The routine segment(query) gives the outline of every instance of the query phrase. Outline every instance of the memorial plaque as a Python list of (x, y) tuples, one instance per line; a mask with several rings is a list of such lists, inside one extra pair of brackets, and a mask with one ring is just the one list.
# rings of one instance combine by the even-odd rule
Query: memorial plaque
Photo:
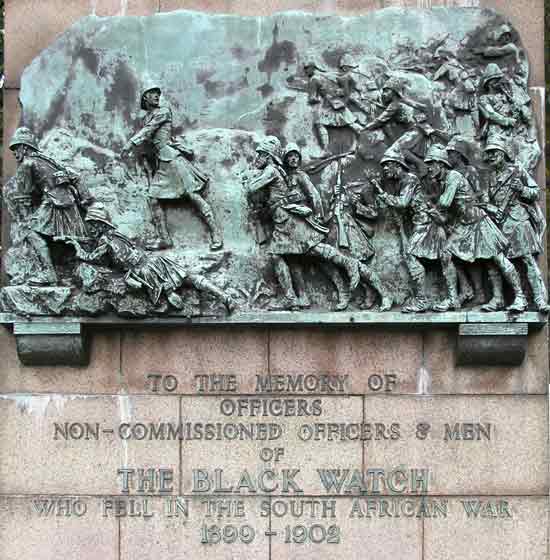
[[(35, 559), (69, 557), (122, 560), (199, 558), (471, 560), (481, 558), (540, 560), (548, 557), (548, 369), (545, 201), (541, 143), (542, 99), (537, 62), (542, 47), (524, 13), (500, 14), (497, 2), (454, 2), (468, 7), (422, 9), (394, 7), (378, 10), (291, 11), (276, 13), (172, 11), (163, 0), (104, 14), (88, 13), (36, 52), (7, 97), (20, 99), (18, 126), (8, 102), (3, 259), (5, 281), (0, 291), (2, 367), (0, 382), (0, 558)], [(7, 42), (16, 42), (9, 24), (22, 14), (8, 2)]]

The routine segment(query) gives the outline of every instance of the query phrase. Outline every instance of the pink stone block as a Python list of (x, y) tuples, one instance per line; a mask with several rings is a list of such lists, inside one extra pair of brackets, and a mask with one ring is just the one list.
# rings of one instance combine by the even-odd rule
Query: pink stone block
[(148, 374), (172, 374), (178, 379), (178, 387), (175, 393), (195, 393), (197, 388), (195, 376), (215, 374), (236, 374), (240, 392), (254, 391), (256, 374), (265, 374), (268, 370), (268, 342), (266, 329), (202, 328), (175, 328), (173, 329), (141, 330), (128, 331), (124, 334), (122, 349), (122, 373), (128, 381), (128, 389), (132, 392), (142, 392), (149, 391)]
[[(173, 469), (175, 481), (179, 480), (179, 441), (171, 439), (149, 439), (139, 427), (135, 437), (127, 437), (128, 430), (123, 430), (123, 440), (119, 435), (119, 425), (141, 423), (147, 426), (162, 422), (179, 423), (178, 397), (79, 396), (51, 395), (2, 395), (0, 399), (0, 449), (10, 451), (0, 454), (0, 493), (23, 494), (120, 494), (122, 490), (122, 479), (116, 472), (121, 468), (160, 468)], [(97, 438), (93, 436), (99, 423)], [(56, 431), (56, 422), (60, 428)]]
[(2, 361), (0, 365), (0, 392), (7, 393), (94, 393), (117, 393), (126, 386), (120, 372), (120, 333), (115, 330), (96, 332), (91, 335), (91, 346), (90, 365), (85, 367), (53, 366), (25, 366), (18, 360), (15, 337), (3, 327), (0, 330), (0, 349), (2, 356)]
[(80, 502), (86, 502), (86, 513), (81, 516), (54, 515), (45, 517), (37, 514), (33, 504), (34, 500), (47, 499), (52, 497), (38, 495), (31, 498), (5, 496), (0, 498), (0, 556), (7, 560), (58, 560), (62, 558), (77, 558), (81, 560), (118, 560), (118, 534), (117, 519), (101, 517), (99, 506), (100, 498), (80, 497)]
[(324, 13), (333, 13), (358, 14), (382, 7), (382, 0), (331, 0), (321, 2), (317, 0), (271, 0), (267, 2), (260, 0), (161, 0), (161, 12), (170, 11), (181, 9), (206, 11), (204, 12), (230, 13), (244, 15), (270, 15), (274, 13), (288, 10)]
[[(269, 530), (268, 519), (260, 516), (260, 498), (250, 498), (235, 497), (243, 500), (243, 515), (236, 518), (226, 517), (206, 516), (207, 507), (201, 502), (209, 497), (218, 502), (223, 498), (210, 495), (186, 499), (189, 515), (187, 519), (180, 515), (171, 517), (161, 514), (145, 520), (138, 518), (122, 518), (120, 527), (121, 537), (120, 546), (122, 560), (149, 560), (153, 558), (160, 560), (177, 560), (194, 558), (208, 560), (224, 560), (230, 558), (252, 558), (261, 559), (268, 558), (268, 538), (265, 533)], [(216, 525), (222, 532), (224, 526), (231, 525), (239, 530), (244, 526), (252, 527), (254, 531), (251, 542), (243, 542), (239, 536), (224, 543), (221, 537), (218, 543), (202, 544), (203, 534), (201, 530), (203, 525), (209, 527)], [(165, 499), (152, 499), (153, 506), (156, 512), (163, 512), (166, 507)], [(250, 538), (249, 533), (245, 532), (245, 541)]]
[(544, 43), (544, 0), (479, 0), (479, 7), (484, 8), (490, 8), (507, 18), (519, 32), (522, 42), (526, 50), (530, 66), (530, 78), (529, 82), (531, 86), (544, 87), (545, 82)]
[(369, 378), (373, 375), (383, 376), (390, 375), (395, 376), (396, 383), (392, 390), (403, 393), (415, 393), (417, 373), (422, 363), (422, 335), (418, 333), (404, 333), (366, 329), (339, 329), (327, 327), (322, 329), (302, 329), (298, 330), (280, 329), (272, 330), (270, 338), (270, 370), (272, 374), (326, 374), (349, 375), (349, 383), (352, 393), (366, 394), (373, 391), (372, 383), (369, 387)]
[(429, 483), (427, 489), (428, 495), (546, 495), (548, 491), (547, 444), (548, 428), (546, 396), (454, 396), (436, 397), (365, 396), (365, 422), (399, 423), (399, 437), (395, 439), (383, 437), (375, 438), (365, 443), (365, 468), (380, 468), (388, 471), (402, 465), (406, 469), (429, 469)]
[(529, 334), (528, 351), (523, 363), (520, 367), (486, 366), (471, 367), (467, 366), (456, 366), (456, 333), (452, 331), (430, 331), (425, 334), (424, 350), (425, 358), (425, 369), (431, 383), (431, 394), (462, 394), (467, 393), (490, 394), (512, 394), (531, 393), (546, 394), (548, 389), (548, 375), (547, 330), (543, 330)]

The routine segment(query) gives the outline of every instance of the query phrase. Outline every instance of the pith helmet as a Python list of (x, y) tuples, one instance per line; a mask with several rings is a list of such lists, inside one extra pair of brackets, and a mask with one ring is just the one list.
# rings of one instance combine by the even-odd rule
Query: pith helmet
[(400, 164), (404, 168), (408, 170), (411, 168), (408, 166), (402, 153), (398, 150), (390, 148), (384, 154), (379, 164), (383, 164), (387, 162), (396, 162)]
[(326, 71), (324, 67), (323, 66), (314, 55), (308, 55), (305, 59), (303, 65), (304, 68), (311, 67), (315, 68), (319, 71), (324, 72)]
[(38, 148), (35, 137), (30, 130), (26, 127), (19, 127), (15, 132), (10, 142), (9, 147), (12, 150), (18, 145), (22, 144), (30, 147), (38, 151)]
[(507, 24), (502, 24), (493, 31), (492, 36), (495, 40), (500, 40), (504, 35), (513, 33), (512, 32), (512, 28)]
[(283, 162), (289, 154), (293, 152), (297, 152), (301, 159), (302, 156), (300, 148), (296, 143), (288, 143), (283, 153)]
[(469, 147), (468, 143), (466, 139), (460, 136), (454, 136), (449, 142), (447, 146), (447, 152), (451, 151), (455, 151), (463, 155), (466, 159), (470, 159), (469, 151)]
[(276, 162), (280, 164), (281, 162), (281, 145), (279, 140), (274, 136), (268, 136), (260, 142), (256, 149), (256, 152), (262, 152), (266, 153), (276, 160)]
[(85, 220), (87, 222), (94, 221), (101, 222), (113, 228), (116, 227), (110, 222), (110, 217), (107, 211), (102, 204), (94, 204), (87, 209)]
[(389, 89), (401, 96), (403, 91), (403, 83), (398, 78), (394, 77), (390, 77), (385, 81), (383, 85), (383, 89)]
[(142, 109), (146, 109), (144, 101), (144, 98), (145, 94), (153, 90), (157, 90), (161, 93), (161, 87), (156, 82), (148, 81), (144, 86), (142, 90), (140, 101), (140, 105)]
[(486, 68), (482, 78), (482, 87), (485, 87), (487, 83), (491, 80), (496, 79), (500, 79), (504, 78), (504, 74), (500, 68), (496, 63), (490, 63)]
[(446, 150), (443, 146), (439, 145), (432, 145), (428, 150), (425, 159), (425, 163), (436, 162), (444, 163), (446, 166), (451, 167)]
[(504, 138), (496, 137), (488, 139), (487, 143), (484, 149), (485, 152), (490, 151), (496, 150), (500, 151), (504, 153), (508, 159), (511, 159), (510, 149), (507, 142)]
[(339, 64), (340, 68), (346, 67), (357, 68), (358, 64), (349, 53), (348, 54), (344, 54), (340, 59)]

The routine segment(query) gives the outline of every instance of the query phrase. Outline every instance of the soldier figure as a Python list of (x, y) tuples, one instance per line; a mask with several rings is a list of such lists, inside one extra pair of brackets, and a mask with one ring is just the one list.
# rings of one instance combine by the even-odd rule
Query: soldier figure
[[(10, 148), (15, 154), (18, 165), (15, 181), (16, 204), (21, 222), (25, 222), (29, 229), (24, 238), (31, 246), (39, 261), (40, 271), (30, 282), (40, 285), (54, 285), (57, 281), (57, 277), (50, 253), (49, 242), (68, 237), (84, 238), (88, 235), (81, 214), (91, 201), (88, 194), (82, 196), (78, 188), (78, 176), (38, 150), (37, 144), (29, 128), (22, 127), (17, 129), (10, 143)], [(32, 204), (37, 198), (40, 202), (37, 208)]]
[(401, 223), (401, 235), (405, 259), (410, 275), (413, 287), (414, 297), (408, 304), (402, 307), (402, 312), (424, 312), (430, 307), (425, 288), (425, 269), (421, 259), (432, 261), (440, 261), (443, 254), (445, 240), (444, 219), (428, 199), (418, 178), (411, 172), (402, 154), (390, 148), (386, 152), (381, 160), (383, 170), (385, 178), (397, 182), (399, 186), (399, 194), (391, 195), (382, 190), (378, 182), (373, 182), (381, 200), (391, 207), (409, 211), (412, 223), (412, 230), (407, 240)]
[(304, 204), (304, 194), (291, 186), (287, 181), (286, 173), (282, 167), (280, 142), (275, 136), (268, 136), (258, 145), (255, 164), (260, 173), (247, 184), (248, 197), (263, 189), (268, 189), (267, 206), (272, 229), (267, 250), (271, 256), (275, 274), (284, 294), (284, 307), (292, 309), (300, 307), (295, 293), (289, 267), (285, 259), (290, 256), (309, 255), (331, 263), (345, 271), (348, 277), (350, 291), (356, 288), (360, 279), (359, 264), (357, 260), (346, 257), (332, 247), (323, 242), (328, 230), (315, 219), (312, 209)]
[(460, 261), (472, 263), (481, 259), (493, 261), (512, 287), (514, 294), (514, 301), (507, 309), (520, 312), (525, 306), (525, 300), (521, 287), (519, 275), (503, 254), (507, 244), (507, 240), (483, 209), (479, 207), (476, 194), (472, 186), (462, 174), (452, 169), (445, 149), (441, 146), (432, 146), (428, 152), (426, 160), (431, 178), (442, 184), (443, 190), (437, 205), (445, 211), (452, 208), (456, 215), (441, 258), (443, 271), (447, 285), (448, 297), (434, 308), (437, 312), (460, 308), (456, 290), (456, 270), (452, 259), (457, 257)]
[[(355, 220), (355, 216), (366, 216), (373, 218), (372, 214), (367, 214), (370, 209), (358, 201), (352, 201), (343, 190), (344, 186), (340, 184), (336, 186), (343, 191), (335, 194), (337, 198), (334, 203), (341, 206), (343, 216), (333, 217), (328, 235), (331, 242), (338, 243), (338, 231), (345, 228), (346, 243), (339, 243), (338, 248), (342, 253), (358, 260), (361, 279), (366, 291), (372, 287), (379, 296), (381, 301), (380, 311), (388, 311), (392, 305), (391, 297), (386, 293), (376, 272), (364, 263), (374, 255), (374, 249), (365, 233)], [(291, 192), (300, 189), (312, 209), (314, 218), (320, 223), (323, 219), (323, 209), (320, 195), (307, 174), (299, 168), (301, 163), (301, 155), (299, 147), (291, 142), (286, 148), (283, 157), (283, 162)], [(325, 264), (324, 270), (336, 287), (338, 294), (337, 310), (343, 310), (348, 306), (351, 295), (348, 288), (343, 284), (340, 272), (331, 265)], [(298, 294), (298, 301), (307, 300), (300, 266), (293, 267), (295, 281)]]
[[(369, 96), (367, 92), (370, 87), (376, 86), (373, 80), (358, 71), (358, 65), (348, 53), (341, 57), (339, 64), (341, 71), (337, 78), (337, 82), (343, 93), (343, 99), (348, 109), (351, 105), (363, 113), (367, 120), (374, 118), (377, 107), (384, 107), (372, 98), (372, 94)], [(364, 118), (359, 117), (362, 123)]]
[(515, 130), (516, 125), (520, 125), (521, 109), (516, 107), (512, 98), (511, 92), (507, 90), (504, 83), (505, 77), (503, 72), (497, 64), (492, 63), (487, 66), (481, 81), (481, 85), (483, 92), (479, 100), (479, 106), (481, 114), (485, 121), (482, 127), (480, 137), (488, 141), (494, 136), (511, 135)]
[(375, 119), (365, 126), (365, 130), (372, 130), (389, 127), (393, 124), (399, 127), (396, 135), (394, 130), (388, 135), (393, 141), (389, 149), (393, 152), (405, 155), (421, 162), (425, 152), (425, 148), (429, 138), (433, 133), (442, 134), (430, 125), (424, 112), (425, 107), (419, 103), (407, 97), (404, 93), (404, 86), (401, 80), (393, 77), (385, 81), (382, 92), (382, 101), (385, 106), (384, 111)]
[[(549, 311), (548, 298), (545, 284), (535, 257), (543, 251), (544, 232), (546, 227), (545, 218), (538, 205), (539, 187), (523, 168), (513, 165), (506, 141), (502, 138), (493, 138), (485, 147), (486, 158), (493, 171), (489, 183), (487, 209), (495, 218), (509, 244), (506, 253), (508, 259), (521, 261), (526, 269), (528, 282), (531, 288), (536, 309), (545, 313)], [(501, 278), (493, 273), (493, 277), (496, 290), (491, 301), (485, 306), (485, 310), (496, 310), (502, 308), (503, 304)]]
[(321, 76), (316, 73), (324, 71), (315, 60), (308, 60), (303, 67), (308, 80), (307, 92), (308, 96), (308, 103), (313, 106), (314, 116), (314, 126), (323, 155), (328, 155), (329, 137), (328, 127), (340, 128), (347, 127), (353, 131), (356, 143), (363, 129), (354, 113), (347, 107), (343, 98), (344, 92), (337, 84), (332, 82), (327, 78)]
[(223, 245), (220, 229), (209, 204), (201, 194), (210, 179), (188, 160), (194, 155), (192, 150), (172, 139), (172, 113), (169, 107), (160, 105), (161, 90), (159, 86), (151, 84), (144, 89), (141, 98), (141, 106), (146, 112), (141, 130), (130, 139), (123, 148), (123, 155), (138, 147), (143, 149), (149, 177), (149, 203), (157, 236), (157, 239), (147, 244), (148, 249), (163, 249), (173, 246), (167, 226), (165, 212), (161, 205), (162, 200), (186, 199), (197, 210), (208, 228), (211, 236), (210, 249), (219, 250)]
[[(482, 199), (481, 179), (478, 170), (470, 162), (470, 147), (467, 139), (460, 136), (453, 136), (446, 147), (448, 159), (452, 168), (465, 177), (474, 193), (474, 204)], [(457, 263), (457, 273), (460, 287), (459, 298), (461, 304), (469, 302), (475, 305), (484, 304), (486, 300), (481, 271), (479, 263), (466, 263)], [(471, 282), (464, 268), (465, 266), (471, 278)]]
[(89, 209), (86, 219), (91, 235), (98, 241), (95, 249), (89, 252), (83, 249), (76, 240), (69, 240), (75, 247), (79, 260), (94, 263), (102, 263), (107, 260), (108, 265), (114, 269), (125, 273), (125, 282), (130, 288), (139, 289), (145, 289), (151, 303), (156, 306), (163, 292), (169, 302), (175, 309), (182, 309), (184, 305), (182, 298), (177, 292), (184, 284), (190, 285), (201, 291), (207, 291), (218, 297), (223, 302), (229, 313), (234, 310), (235, 304), (232, 298), (202, 275), (191, 273), (177, 263), (170, 259), (138, 248), (132, 241), (120, 232), (116, 228), (111, 222), (105, 209), (98, 205)]
[[(323, 207), (321, 198), (317, 189), (310, 180), (309, 175), (300, 169), (302, 159), (301, 150), (297, 144), (289, 143), (284, 151), (282, 160), (286, 175), (286, 179), (292, 193), (295, 193), (296, 203), (300, 203), (312, 209), (312, 219), (321, 224), (323, 217)], [(311, 303), (306, 290), (302, 264), (296, 261), (292, 266), (292, 278), (294, 282), (299, 307), (304, 308), (310, 307)], [(331, 278), (335, 284), (338, 294), (339, 303), (337, 308), (345, 309), (349, 302), (350, 296), (349, 292), (337, 270), (327, 267)]]

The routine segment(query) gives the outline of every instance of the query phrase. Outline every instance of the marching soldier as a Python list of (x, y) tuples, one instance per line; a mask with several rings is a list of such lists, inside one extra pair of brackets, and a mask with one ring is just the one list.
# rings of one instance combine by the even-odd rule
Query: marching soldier
[(344, 98), (344, 92), (336, 83), (318, 74), (324, 70), (315, 60), (311, 59), (304, 64), (304, 70), (308, 80), (307, 92), (308, 96), (308, 103), (312, 106), (314, 114), (314, 124), (319, 143), (324, 156), (330, 155), (328, 150), (329, 144), (329, 134), (328, 127), (339, 128), (346, 127), (353, 131), (356, 143), (363, 128), (360, 124), (356, 115), (347, 107)]
[[(543, 251), (543, 244), (546, 221), (537, 203), (539, 195), (539, 187), (523, 168), (512, 164), (507, 143), (503, 138), (493, 138), (485, 147), (486, 158), (493, 171), (489, 183), (487, 209), (492, 213), (508, 242), (506, 257), (514, 262), (519, 261), (523, 263), (527, 273), (527, 279), (531, 288), (535, 305), (537, 310), (546, 313), (550, 310), (546, 287), (536, 260), (537, 255)], [(503, 304), (501, 278), (493, 272), (493, 299), (485, 306), (485, 310), (496, 310), (501, 308)]]
[(457, 293), (457, 276), (453, 258), (470, 263), (480, 260), (491, 260), (509, 283), (514, 293), (514, 302), (507, 308), (512, 311), (522, 311), (526, 303), (522, 290), (519, 276), (512, 265), (504, 255), (507, 244), (507, 240), (487, 214), (479, 205), (476, 192), (465, 176), (452, 169), (445, 149), (441, 146), (432, 146), (428, 152), (426, 159), (431, 179), (440, 182), (443, 191), (437, 205), (445, 212), (450, 209), (455, 211), (456, 216), (449, 233), (441, 259), (442, 267), (447, 286), (448, 297), (433, 308), (437, 311), (443, 311), (460, 308)]
[[(33, 135), (27, 127), (18, 128), (10, 142), (10, 149), (14, 152), (18, 165), (15, 181), (15, 203), (20, 220), (29, 226), (25, 238), (35, 253), (40, 264), (40, 271), (30, 282), (41, 285), (54, 285), (57, 281), (57, 275), (51, 258), (49, 243), (60, 238), (72, 237), (85, 238), (88, 234), (82, 217), (84, 209), (91, 201), (89, 195), (79, 188), (77, 175), (40, 151)], [(36, 208), (32, 201), (37, 199), (41, 202)]]
[(312, 209), (304, 204), (304, 195), (296, 191), (287, 181), (286, 173), (282, 167), (280, 142), (275, 136), (268, 136), (259, 145), (256, 150), (257, 155), (255, 164), (259, 172), (247, 185), (248, 196), (264, 189), (268, 191), (267, 204), (271, 229), (267, 250), (271, 256), (275, 274), (284, 294), (284, 307), (291, 309), (300, 307), (294, 288), (288, 264), (286, 260), (288, 256), (305, 255), (314, 256), (325, 262), (329, 262), (345, 272), (348, 277), (350, 291), (356, 288), (360, 279), (359, 262), (343, 255), (339, 251), (323, 242), (328, 230), (315, 219)]
[(412, 225), (412, 230), (407, 239), (402, 228), (401, 232), (405, 258), (412, 282), (414, 297), (408, 304), (402, 307), (402, 312), (425, 312), (431, 307), (426, 294), (425, 283), (426, 272), (422, 260), (439, 261), (442, 256), (446, 237), (443, 225), (443, 219), (437, 210), (428, 199), (417, 176), (412, 173), (402, 154), (391, 148), (386, 151), (381, 161), (384, 175), (386, 179), (397, 181), (399, 188), (399, 194), (391, 195), (385, 192), (376, 181), (374, 184), (378, 195), (383, 202), (392, 207), (408, 211)]

